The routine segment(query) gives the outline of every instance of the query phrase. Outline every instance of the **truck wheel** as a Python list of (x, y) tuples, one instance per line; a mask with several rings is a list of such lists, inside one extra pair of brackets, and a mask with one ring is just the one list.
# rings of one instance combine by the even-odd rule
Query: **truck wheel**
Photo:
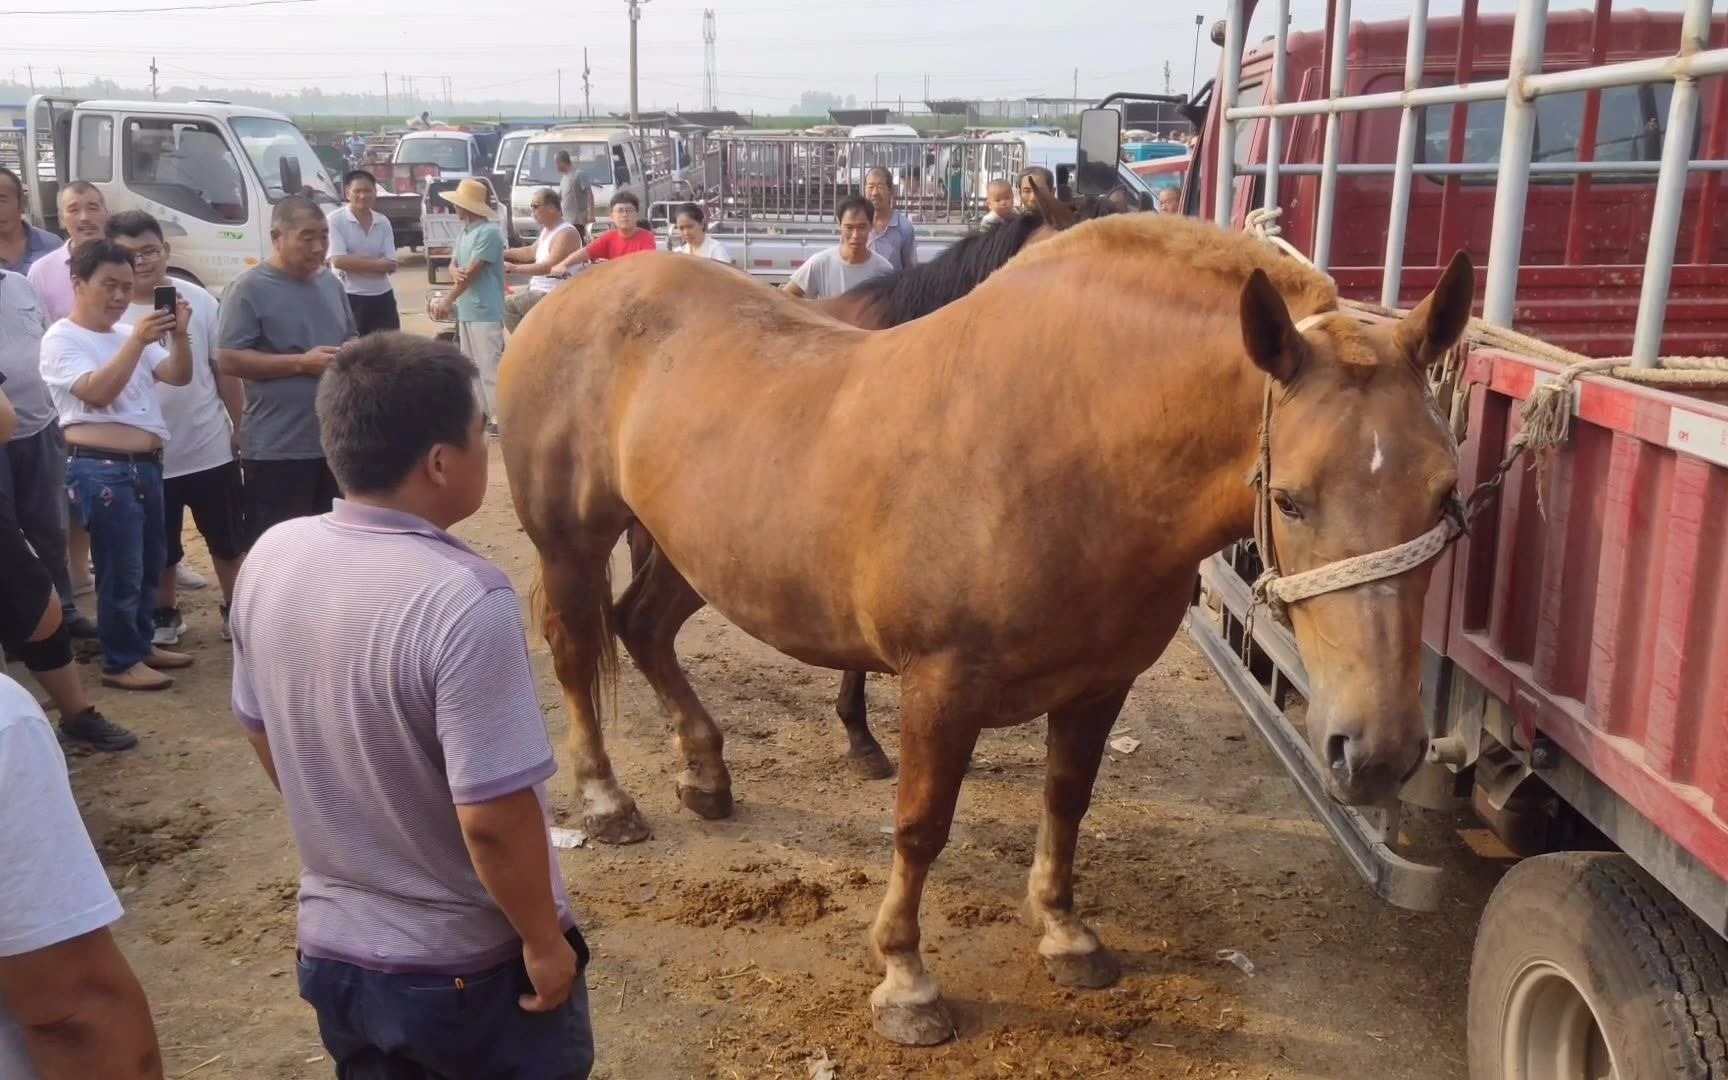
[(1488, 901), (1476, 939), (1469, 986), (1468, 1043), (1471, 1080), (1643, 1080), (1660, 1077), (1728, 1080), (1728, 945), (1624, 854), (1555, 853), (1524, 860), (1504, 877)]

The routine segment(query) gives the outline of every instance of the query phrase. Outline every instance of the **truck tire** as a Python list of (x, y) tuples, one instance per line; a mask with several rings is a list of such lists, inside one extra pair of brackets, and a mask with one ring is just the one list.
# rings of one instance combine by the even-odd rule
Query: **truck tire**
[(1566, 852), (1525, 859), (1504, 876), (1488, 901), (1476, 939), (1469, 984), (1468, 1041), (1471, 1080), (1728, 1080), (1728, 945), (1624, 854)]

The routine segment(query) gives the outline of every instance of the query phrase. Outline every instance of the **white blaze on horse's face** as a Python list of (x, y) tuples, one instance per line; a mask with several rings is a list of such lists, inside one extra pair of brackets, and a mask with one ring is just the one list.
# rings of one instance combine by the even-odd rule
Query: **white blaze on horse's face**
[[(1396, 547), (1429, 532), (1442, 519), (1457, 482), (1457, 451), (1448, 428), (1435, 424), (1425, 370), (1451, 350), (1469, 320), (1474, 270), (1461, 254), (1448, 268), (1434, 294), (1395, 327), (1366, 326), (1345, 313), (1308, 318), (1300, 331), (1264, 275), (1243, 290), (1243, 338), (1251, 359), (1274, 380), (1270, 477), (1272, 545), (1279, 573), (1290, 575)], [(1422, 612), (1433, 561), (1397, 576), (1309, 598), (1290, 605), (1290, 619), (1310, 678), (1309, 737), (1333, 797), (1351, 805), (1390, 802), (1424, 755), (1428, 734), (1419, 706)]]

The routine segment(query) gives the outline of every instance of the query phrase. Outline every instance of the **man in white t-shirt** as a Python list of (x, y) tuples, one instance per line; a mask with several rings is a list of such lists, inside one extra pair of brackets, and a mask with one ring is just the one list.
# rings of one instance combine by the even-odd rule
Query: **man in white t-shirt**
[(507, 249), (504, 253), (504, 269), (506, 276), (528, 277), (528, 287), (511, 293), (504, 304), (504, 326), (507, 331), (513, 333), (527, 313), (537, 302), (564, 281), (549, 276), (550, 268), (581, 248), (581, 232), (565, 219), (561, 194), (548, 187), (541, 187), (532, 195), (531, 206), (533, 216), (541, 231), (535, 244)]
[(32, 695), (10, 678), (0, 674), (0, 867), (0, 1016), (0, 1076), (8, 1080), (36, 1080), (40, 1077), (99, 1077), (105, 1080), (152, 1080), (163, 1076), (158, 1042), (144, 992), (108, 928), (123, 912), (80, 818), (67, 779), (65, 761), (54, 733)]
[(106, 227), (110, 241), (134, 257), (133, 299), (123, 320), (135, 324), (152, 314), (156, 287), (171, 284), (191, 308), (192, 381), (184, 387), (158, 383), (157, 391), (169, 435), (163, 458), (163, 492), (166, 553), (154, 614), (154, 645), (176, 646), (187, 627), (177, 602), (177, 572), (184, 555), (182, 539), (185, 512), (189, 510), (209, 552), (223, 593), (220, 605), (224, 640), (228, 640), (227, 613), (243, 552), (241, 517), (241, 472), (234, 453), (235, 438), (245, 409), (242, 380), (217, 371), (219, 308), (217, 300), (200, 286), (168, 277), (170, 248), (158, 220), (146, 212), (134, 210), (113, 215)]
[(89, 532), (96, 569), (99, 635), (103, 651), (102, 683), (122, 690), (161, 690), (174, 682), (161, 671), (191, 666), (193, 657), (154, 646), (153, 610), (165, 553), (162, 499), (162, 448), (169, 437), (155, 383), (185, 386), (192, 380), (191, 309), (182, 297), (173, 312), (155, 311), (134, 325), (122, 323), (132, 299), (134, 257), (104, 238), (80, 245), (70, 262), (75, 295), (72, 314), (51, 326), (42, 341), (41, 374), (51, 394), (68, 447), (67, 485), (73, 512)]
[(819, 300), (837, 296), (873, 278), (893, 272), (892, 264), (871, 249), (870, 238), (874, 209), (868, 200), (860, 196), (852, 196), (840, 202), (837, 212), (841, 237), (838, 247), (821, 250), (795, 270), (785, 291), (790, 296)]

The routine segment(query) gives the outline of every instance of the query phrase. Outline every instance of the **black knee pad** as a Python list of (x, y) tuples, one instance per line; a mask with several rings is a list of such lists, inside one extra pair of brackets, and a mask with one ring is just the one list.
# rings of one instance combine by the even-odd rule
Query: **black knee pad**
[(71, 663), (73, 659), (73, 651), (70, 634), (63, 621), (51, 636), (40, 641), (15, 643), (8, 650), (23, 661), (27, 670), (37, 673), (54, 671)]

